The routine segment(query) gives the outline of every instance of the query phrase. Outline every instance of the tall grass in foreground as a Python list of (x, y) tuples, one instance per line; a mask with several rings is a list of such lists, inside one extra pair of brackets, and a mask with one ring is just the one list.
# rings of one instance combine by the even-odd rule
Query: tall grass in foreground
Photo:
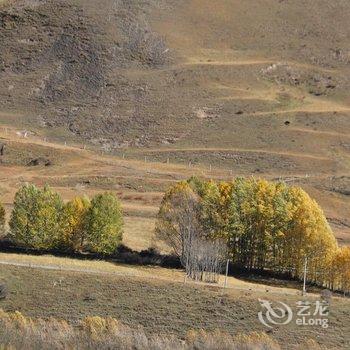
[[(82, 320), (80, 324), (76, 326), (69, 325), (66, 321), (51, 319), (47, 320), (39, 319), (33, 319), (25, 317), (19, 312), (7, 313), (0, 309), (0, 349), (91, 349), (103, 349), (164, 350), (171, 350), (175, 349), (186, 350), (202, 349), (207, 350), (212, 349), (222, 350), (226, 349), (237, 350), (275, 350), (280, 349), (279, 344), (265, 333), (252, 333), (248, 335), (241, 335), (234, 337), (225, 333), (218, 332), (208, 333), (204, 331), (189, 331), (186, 338), (182, 340), (170, 335), (147, 335), (141, 327), (133, 329), (112, 318), (88, 317)], [(313, 342), (309, 342), (300, 347), (300, 349), (321, 349)]]

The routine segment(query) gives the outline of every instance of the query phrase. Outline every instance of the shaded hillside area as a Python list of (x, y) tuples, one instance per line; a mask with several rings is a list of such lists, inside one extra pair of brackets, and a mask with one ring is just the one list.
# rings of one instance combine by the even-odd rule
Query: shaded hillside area
[[(350, 15), (350, 3), (346, 0), (325, 1), (321, 0), (294, 1), (290, 0), (141, 0), (8, 0), (0, 6), (0, 126), (30, 130), (33, 135), (48, 135), (54, 142), (61, 143), (67, 140), (94, 145), (95, 149), (127, 154), (128, 158), (194, 165), (225, 170), (224, 176), (251, 175), (285, 180), (299, 184), (320, 202), (340, 242), (347, 242), (350, 236), (349, 204), (350, 186), (350, 48), (348, 19)], [(16, 158), (18, 144), (8, 138), (8, 157), (2, 161), (2, 166), (23, 165), (45, 155), (38, 145), (22, 163), (24, 151)], [(66, 162), (58, 154), (51, 157), (56, 167)], [(174, 175), (172, 168), (166, 182), (182, 177), (182, 172)], [(163, 183), (149, 190), (157, 193), (165, 188)], [(65, 174), (68, 178), (77, 169), (65, 167)], [(29, 176), (35, 179), (35, 168)], [(204, 176), (211, 176), (209, 172), (201, 171)], [(120, 188), (130, 190), (121, 182)]]

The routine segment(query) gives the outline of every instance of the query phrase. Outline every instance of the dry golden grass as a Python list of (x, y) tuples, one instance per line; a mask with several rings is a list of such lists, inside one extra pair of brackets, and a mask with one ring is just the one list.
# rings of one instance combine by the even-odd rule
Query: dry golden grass
[(280, 350), (279, 344), (265, 333), (252, 333), (233, 337), (229, 334), (219, 331), (211, 333), (201, 331), (189, 330), (184, 340), (165, 334), (146, 334), (141, 327), (130, 328), (113, 318), (103, 318), (96, 316), (86, 317), (75, 327), (62, 320), (51, 319), (47, 320), (24, 317), (20, 312), (6, 313), (0, 309), (0, 347), (15, 349), (60, 349), (64, 348), (75, 349), (107, 349), (116, 348), (121, 349), (156, 350), (188, 350), (200, 348), (204, 350), (216, 349), (221, 350), (228, 349), (237, 350), (242, 348), (256, 350), (262, 349), (267, 350)]
[(146, 248), (151, 247), (155, 248), (162, 253), (169, 253), (171, 252), (170, 248), (163, 243), (157, 240), (154, 233), (155, 225), (155, 219), (151, 218), (135, 217), (129, 216), (124, 219), (125, 226), (124, 227), (124, 235), (123, 242), (126, 246), (130, 247), (134, 250), (140, 251)]
[(172, 280), (183, 281), (183, 274), (181, 270), (165, 269), (157, 267), (137, 266), (114, 263), (114, 262), (91, 260), (83, 260), (67, 258), (56, 257), (49, 255), (37, 256), (21, 254), (16, 254), (0, 253), (0, 261), (11, 264), (11, 263), (15, 264), (32, 265), (33, 267), (52, 268), (58, 271), (63, 270), (84, 272), (96, 274), (102, 273), (103, 274), (110, 274), (151, 278), (167, 279)]

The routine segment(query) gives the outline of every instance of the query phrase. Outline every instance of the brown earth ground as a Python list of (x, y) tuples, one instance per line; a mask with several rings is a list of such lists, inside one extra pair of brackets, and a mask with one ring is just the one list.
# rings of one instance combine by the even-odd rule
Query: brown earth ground
[[(82, 193), (92, 194), (102, 190), (114, 190), (121, 196), (127, 216), (125, 241), (132, 247), (140, 249), (154, 244), (152, 236), (155, 215), (163, 192), (172, 182), (195, 174), (209, 178), (228, 179), (239, 175), (282, 179), (302, 186), (321, 204), (340, 244), (350, 244), (350, 161), (349, 157), (350, 141), (350, 49), (348, 20), (350, 13), (350, 3), (346, 0), (327, 2), (319, 0), (296, 1), (180, 0), (105, 0), (97, 2), (92, 0), (14, 0), (3, 2), (0, 8), (0, 143), (5, 143), (6, 148), (0, 164), (0, 195), (9, 210), (15, 192), (23, 182), (49, 183), (67, 199)], [(141, 39), (152, 37), (146, 49), (135, 47), (135, 32), (140, 32)]]

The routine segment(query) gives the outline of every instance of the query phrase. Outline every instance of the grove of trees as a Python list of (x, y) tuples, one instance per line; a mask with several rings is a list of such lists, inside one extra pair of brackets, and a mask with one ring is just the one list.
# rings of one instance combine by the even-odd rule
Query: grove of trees
[[(192, 176), (189, 180), (176, 183), (166, 191), (160, 206), (156, 226), (157, 237), (171, 247), (185, 268), (188, 276), (194, 279), (215, 282), (223, 268), (225, 261), (229, 258), (236, 266), (250, 270), (266, 270), (302, 279), (304, 264), (307, 258), (307, 273), (308, 281), (334, 290), (350, 291), (350, 247), (339, 247), (322, 210), (316, 202), (301, 188), (254, 178), (238, 178), (230, 182), (203, 181)], [(84, 197), (77, 197), (65, 204), (61, 197), (48, 186), (39, 188), (31, 184), (26, 184), (20, 188), (16, 194), (9, 224), (9, 238), (18, 245), (37, 250), (85, 251), (103, 254), (113, 254), (122, 241), (123, 227), (123, 217), (119, 200), (112, 192), (98, 194), (91, 199)], [(0, 202), (0, 234), (5, 233), (5, 210)]]
[[(31, 184), (26, 184), (20, 188), (16, 194), (9, 224), (10, 232), (10, 238), (16, 243), (25, 247), (38, 250), (56, 249), (74, 251), (86, 251), (104, 254), (112, 254), (121, 242), (122, 238), (123, 218), (120, 204), (118, 198), (112, 193), (97, 194), (91, 201), (86, 197), (77, 197), (65, 204), (60, 195), (47, 186), (41, 189)], [(4, 220), (0, 205), (0, 227)]]
[(286, 273), (295, 278), (302, 278), (305, 259), (308, 258), (308, 281), (334, 289), (349, 290), (350, 264), (350, 248), (339, 248), (331, 229), (319, 205), (301, 188), (288, 186), (284, 183), (278, 183), (252, 178), (246, 179), (238, 178), (231, 182), (202, 181), (193, 177), (188, 180), (177, 183), (166, 192), (162, 201), (157, 220), (156, 231), (158, 237), (169, 245), (180, 258), (189, 275), (193, 274), (189, 262), (188, 255), (196, 256), (197, 247), (195, 243), (198, 239), (216, 246), (219, 239), (223, 240), (227, 248), (228, 256), (235, 265), (248, 269), (268, 270), (279, 273)]

